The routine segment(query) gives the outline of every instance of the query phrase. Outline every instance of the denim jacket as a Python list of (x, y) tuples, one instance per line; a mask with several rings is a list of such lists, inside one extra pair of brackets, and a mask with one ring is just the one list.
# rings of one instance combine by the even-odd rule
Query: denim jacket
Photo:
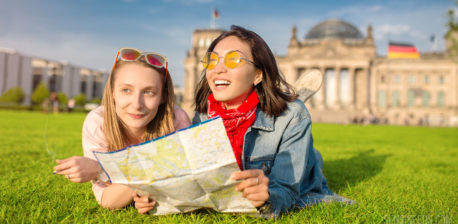
[[(322, 171), (323, 165), (321, 155), (313, 146), (313, 141), (311, 133), (311, 120), (310, 115), (303, 102), (298, 100), (288, 103), (287, 109), (280, 116), (274, 117), (266, 115), (258, 106), (254, 123), (247, 131), (245, 135), (242, 157), (242, 161), (244, 170), (251, 169), (262, 169), (269, 180), (269, 199), (264, 207), (262, 216), (267, 217), (277, 217), (282, 213), (289, 211), (294, 208), (309, 206), (321, 201), (339, 201), (343, 202), (349, 200), (336, 195), (328, 188), (327, 183)], [(197, 114), (193, 119), (193, 124), (207, 120), (206, 114)]]

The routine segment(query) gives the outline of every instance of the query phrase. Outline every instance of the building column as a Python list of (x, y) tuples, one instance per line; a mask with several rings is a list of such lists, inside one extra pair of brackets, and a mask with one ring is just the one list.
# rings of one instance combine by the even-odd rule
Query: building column
[(86, 98), (88, 101), (92, 99), (93, 97), (93, 95), (94, 75), (92, 70), (87, 77), (86, 82)]
[(41, 82), (43, 82), (49, 90), (49, 77), (50, 75), (49, 62), (46, 62), (46, 64), (42, 69), (42, 77)]
[(340, 77), (341, 67), (339, 66), (335, 68), (335, 73), (336, 85), (335, 102), (334, 101), (336, 109), (341, 109), (341, 102), (340, 97), (341, 99), (340, 92), (340, 82), (341, 84)]
[[(368, 93), (369, 97), (368, 102), (369, 100), (368, 106), (375, 111), (379, 109), (380, 109), (378, 105), (378, 90), (380, 89), (380, 85), (390, 86), (387, 83), (389, 79), (389, 72), (384, 73), (380, 73), (384, 76), (385, 83), (382, 84), (377, 81), (380, 78), (375, 76), (375, 74), (379, 74), (375, 72), (375, 68), (373, 67), (371, 71), (370, 68), (367, 68), (368, 73), (367, 74), (368, 82), (367, 80), (368, 86)], [(389, 101), (391, 95), (388, 88), (385, 88), (386, 103), (386, 107), (389, 107), (390, 104)]]
[(318, 107), (321, 109), (322, 109), (326, 108), (326, 98), (325, 100), (326, 94), (326, 80), (325, 71), (325, 67), (320, 67), (319, 69), (323, 76), (323, 81), (322, 86), (319, 93), (321, 98), (318, 103)]
[(20, 85), (25, 94), (25, 98), (23, 102), (26, 105), (31, 105), (31, 97), (33, 89), (33, 75), (32, 60), (31, 58), (26, 56), (22, 56), (21, 72), (21, 76)]
[(348, 70), (349, 80), (349, 92), (350, 90), (349, 96), (350, 98), (349, 105), (348, 105), (350, 109), (354, 109), (356, 108), (355, 101), (355, 74), (356, 69), (354, 67), (350, 67)]
[(362, 79), (363, 86), (364, 88), (361, 95), (362, 97), (362, 109), (370, 109), (370, 101), (369, 103), (371, 93), (369, 91), (370, 82), (369, 81), (369, 70), (367, 67), (363, 67), (365, 68), (362, 68), (361, 73), (363, 74)]
[(6, 92), (6, 83), (7, 73), (6, 60), (7, 54), (2, 52), (0, 52), (0, 95), (4, 93), (5, 90)]

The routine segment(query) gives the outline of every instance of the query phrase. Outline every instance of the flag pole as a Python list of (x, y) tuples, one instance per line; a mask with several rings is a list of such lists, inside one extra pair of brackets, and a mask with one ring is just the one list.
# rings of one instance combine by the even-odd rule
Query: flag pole
[(214, 10), (216, 9), (211, 9), (211, 18), (210, 29), (215, 29), (215, 21)]

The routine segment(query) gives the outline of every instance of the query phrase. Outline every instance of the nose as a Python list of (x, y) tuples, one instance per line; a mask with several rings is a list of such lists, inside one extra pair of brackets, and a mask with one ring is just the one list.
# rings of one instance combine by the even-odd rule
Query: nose
[(132, 104), (135, 109), (139, 110), (143, 108), (144, 106), (144, 97), (142, 93), (140, 92), (136, 92), (138, 93), (134, 94), (134, 98), (131, 100), (133, 100)]
[(211, 70), (217, 74), (221, 73), (226, 72), (227, 68), (224, 63), (224, 58), (220, 57), (217, 64), (216, 63), (215, 67)]

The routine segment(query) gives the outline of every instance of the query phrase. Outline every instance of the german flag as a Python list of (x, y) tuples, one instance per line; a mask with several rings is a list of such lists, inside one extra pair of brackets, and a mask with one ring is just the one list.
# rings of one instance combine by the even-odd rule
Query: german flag
[(420, 57), (419, 53), (414, 45), (406, 43), (399, 43), (391, 42), (389, 43), (388, 54), (388, 59), (405, 58), (417, 59)]

